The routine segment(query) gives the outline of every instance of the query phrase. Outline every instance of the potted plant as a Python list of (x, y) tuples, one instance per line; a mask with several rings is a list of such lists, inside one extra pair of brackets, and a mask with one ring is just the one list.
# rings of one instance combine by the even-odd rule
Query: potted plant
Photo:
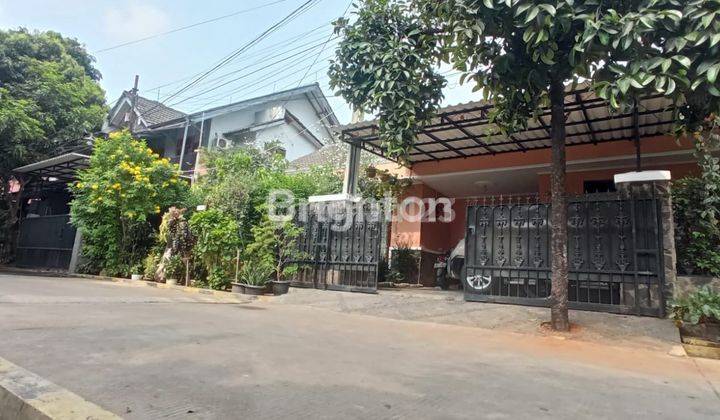
[(266, 285), (273, 271), (273, 267), (269, 264), (263, 261), (256, 262), (248, 261), (241, 267), (240, 274), (242, 283), (233, 283), (233, 286), (239, 286), (239, 289), (243, 291), (243, 293), (250, 295), (264, 295), (266, 290)]
[(374, 178), (377, 174), (377, 168), (371, 165), (367, 167), (366, 167), (365, 171), (368, 178)]
[(677, 299), (672, 305), (672, 316), (679, 329), (682, 342), (687, 354), (691, 356), (720, 359), (720, 294), (711, 290), (709, 286), (705, 286), (683, 298)]
[(264, 218), (260, 224), (252, 229), (254, 240), (247, 248), (246, 253), (254, 258), (258, 258), (272, 267), (273, 278), (269, 283), (271, 287), (271, 292), (275, 295), (280, 295), (288, 293), (291, 282), (289, 278), (297, 271), (297, 261), (301, 260), (302, 256), (297, 246), (297, 242), (303, 230), (291, 222), (279, 222)]
[(177, 285), (178, 279), (182, 275), (185, 268), (182, 258), (178, 255), (174, 255), (169, 257), (167, 261), (165, 266), (166, 280), (166, 284), (171, 285)]
[(138, 281), (143, 280), (144, 276), (143, 271), (144, 273), (144, 268), (142, 264), (137, 264), (132, 267), (131, 272), (132, 272), (131, 276), (131, 280), (136, 281)]

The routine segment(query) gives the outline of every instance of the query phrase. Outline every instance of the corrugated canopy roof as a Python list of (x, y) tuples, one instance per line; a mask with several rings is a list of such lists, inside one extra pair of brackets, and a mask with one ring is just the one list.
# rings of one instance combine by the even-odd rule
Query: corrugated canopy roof
[(75, 179), (77, 171), (89, 167), (89, 156), (78, 153), (67, 153), (61, 155), (14, 169), (14, 172), (42, 178), (55, 178), (59, 181), (67, 182)]
[[(442, 108), (437, 116), (417, 135), (417, 139), (408, 156), (409, 164), (431, 161), (541, 149), (551, 148), (550, 123), (550, 108), (541, 109), (539, 118), (529, 120), (526, 129), (507, 135), (503, 134), (495, 124), (489, 122), (488, 115), (494, 105), (488, 101), (480, 101)], [(642, 97), (633, 111), (621, 114), (611, 112), (609, 104), (586, 87), (580, 87), (574, 90), (567, 89), (565, 101), (567, 145), (593, 144), (638, 138), (650, 137), (670, 133), (675, 115), (672, 101), (660, 95)], [(340, 129), (344, 141), (358, 145), (366, 151), (390, 159), (378, 136), (377, 120), (347, 125)]]

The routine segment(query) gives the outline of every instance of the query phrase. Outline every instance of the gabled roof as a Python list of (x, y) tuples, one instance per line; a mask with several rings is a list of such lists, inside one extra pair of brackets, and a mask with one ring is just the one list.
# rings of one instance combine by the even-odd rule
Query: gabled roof
[[(146, 127), (150, 127), (167, 123), (167, 122), (185, 118), (186, 114), (182, 112), (169, 107), (158, 102), (138, 95), (136, 105), (136, 109), (138, 116), (138, 123)], [(129, 108), (132, 102), (132, 97), (130, 92), (124, 91), (121, 96), (110, 111), (108, 115), (108, 123), (112, 122), (125, 105)]]
[[(347, 161), (350, 146), (344, 142), (331, 143), (324, 146), (316, 151), (298, 158), (289, 163), (289, 172), (304, 172), (318, 166), (328, 166), (339, 169), (344, 169)], [(372, 154), (361, 154), (361, 165), (378, 165), (391, 163), (390, 161)]]
[[(190, 120), (204, 119), (208, 119), (222, 115), (262, 105), (266, 103), (287, 100), (306, 95), (318, 114), (323, 118), (322, 122), (329, 126), (338, 126), (339, 122), (318, 83), (312, 84), (282, 91), (225, 105), (193, 113), (189, 115)], [(162, 128), (167, 125), (172, 125), (182, 121), (187, 115), (183, 114), (173, 120), (165, 120), (164, 122), (150, 125), (150, 128)]]

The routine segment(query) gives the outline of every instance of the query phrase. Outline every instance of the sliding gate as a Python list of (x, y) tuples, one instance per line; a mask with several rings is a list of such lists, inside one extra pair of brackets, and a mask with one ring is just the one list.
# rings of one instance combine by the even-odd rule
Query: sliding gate
[[(654, 316), (664, 316), (662, 252), (662, 227), (659, 215), (659, 202), (653, 188), (633, 190), (632, 194), (624, 193), (610, 193), (590, 194), (568, 198), (568, 228), (569, 304), (570, 308)], [(485, 198), (468, 206), (466, 245), (465, 300), (548, 306), (551, 287), (550, 217), (551, 207), (549, 203), (536, 197)]]
[(295, 262), (300, 266), (292, 281), (293, 286), (333, 290), (375, 293), (377, 289), (378, 277), (383, 257), (382, 251), (385, 245), (386, 226), (382, 212), (370, 206), (345, 205), (337, 204), (314, 204), (306, 206), (299, 211), (300, 216), (296, 222), (303, 230), (298, 242), (301, 257)]

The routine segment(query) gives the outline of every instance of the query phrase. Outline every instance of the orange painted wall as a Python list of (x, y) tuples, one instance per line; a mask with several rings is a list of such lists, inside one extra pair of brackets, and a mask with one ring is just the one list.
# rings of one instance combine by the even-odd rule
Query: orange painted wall
[[(632, 171), (634, 169), (606, 169), (604, 170), (598, 170), (578, 172), (571, 172), (566, 174), (566, 191), (571, 194), (583, 194), (584, 181), (603, 180), (611, 180), (615, 174)], [(650, 164), (642, 168), (645, 170), (671, 170), (672, 179), (678, 179), (690, 175), (699, 174), (699, 167), (694, 163), (684, 163), (682, 164), (667, 164), (654, 166)], [(550, 190), (550, 174), (540, 174), (538, 177), (538, 190), (541, 195), (549, 194)]]

